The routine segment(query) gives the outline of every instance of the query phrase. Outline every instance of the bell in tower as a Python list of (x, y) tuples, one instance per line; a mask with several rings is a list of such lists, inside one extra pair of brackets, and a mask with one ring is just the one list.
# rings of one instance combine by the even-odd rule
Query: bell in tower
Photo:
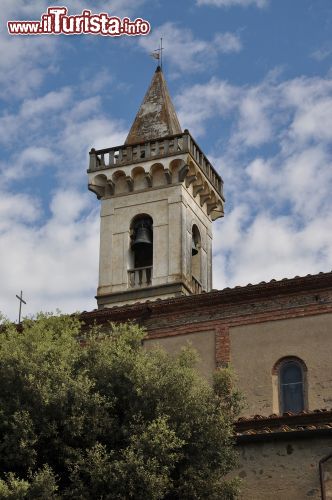
[(132, 247), (137, 249), (141, 248), (146, 249), (152, 248), (152, 238), (150, 224), (147, 219), (143, 219), (135, 224), (134, 233), (134, 240), (132, 244)]
[(152, 221), (148, 218), (143, 218), (138, 219), (134, 224), (133, 229), (133, 241), (131, 246), (134, 253), (134, 269), (138, 270), (136, 269), (147, 267), (152, 267), (153, 251), (153, 244)]
[(124, 145), (98, 150), (92, 149), (90, 153), (89, 178), (89, 189), (94, 192), (101, 201), (99, 285), (96, 296), (99, 308), (200, 293), (212, 289), (212, 222), (223, 215), (223, 181), (188, 131), (182, 131), (160, 67), (158, 67), (132, 125)]
[(194, 239), (192, 239), (192, 256), (194, 256), (198, 254), (197, 244), (196, 243)]

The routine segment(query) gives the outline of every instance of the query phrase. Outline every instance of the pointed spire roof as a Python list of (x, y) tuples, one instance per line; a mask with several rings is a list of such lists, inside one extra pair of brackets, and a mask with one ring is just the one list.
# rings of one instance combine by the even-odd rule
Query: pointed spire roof
[(182, 132), (163, 74), (159, 65), (155, 72), (148, 90), (141, 105), (125, 142), (126, 145), (157, 139), (171, 135), (181, 134)]

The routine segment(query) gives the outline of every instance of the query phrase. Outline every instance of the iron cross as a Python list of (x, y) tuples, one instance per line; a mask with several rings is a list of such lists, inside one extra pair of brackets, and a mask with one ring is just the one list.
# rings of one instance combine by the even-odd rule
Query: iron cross
[(20, 301), (19, 306), (19, 323), (21, 323), (21, 313), (22, 303), (26, 304), (26, 301), (23, 300), (23, 293), (21, 290), (20, 296), (16, 295), (17, 299)]

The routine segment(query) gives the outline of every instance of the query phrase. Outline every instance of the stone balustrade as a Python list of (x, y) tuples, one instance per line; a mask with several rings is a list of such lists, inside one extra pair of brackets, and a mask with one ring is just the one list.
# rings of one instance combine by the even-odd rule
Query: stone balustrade
[(144, 267), (136, 268), (128, 270), (128, 282), (129, 288), (136, 288), (150, 286), (152, 283), (152, 273), (153, 269), (152, 266), (148, 266), (150, 267)]
[(126, 145), (98, 150), (92, 149), (90, 152), (90, 162), (88, 172), (97, 172), (103, 170), (156, 159), (173, 156), (185, 153), (189, 153), (195, 161), (204, 175), (210, 182), (217, 192), (223, 196), (223, 181), (192, 137), (186, 129), (183, 134), (179, 134), (165, 137), (160, 139), (132, 145)]
[(193, 275), (192, 277), (192, 291), (194, 294), (198, 294), (202, 293), (203, 289), (201, 284)]

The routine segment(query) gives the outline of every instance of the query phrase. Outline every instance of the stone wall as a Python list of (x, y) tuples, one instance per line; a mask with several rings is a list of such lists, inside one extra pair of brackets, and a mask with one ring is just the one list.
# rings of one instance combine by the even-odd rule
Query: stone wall
[(179, 352), (183, 346), (189, 345), (195, 348), (198, 353), (200, 358), (198, 364), (198, 368), (201, 374), (210, 380), (215, 368), (215, 336), (214, 331), (207, 331), (194, 334), (179, 335), (174, 337), (170, 337), (146, 340), (144, 344), (147, 349), (150, 349), (157, 346), (160, 346), (170, 353), (175, 354)]
[(288, 356), (295, 356), (303, 360), (307, 368), (307, 409), (311, 410), (332, 407), (332, 366), (331, 359), (332, 351), (331, 346), (332, 314), (323, 314), (313, 316), (293, 318), (275, 321), (267, 321), (263, 323), (238, 326), (230, 328), (230, 361), (238, 376), (238, 383), (247, 400), (247, 407), (244, 414), (249, 416), (257, 414), (266, 415), (279, 412), (278, 393), (278, 379), (272, 372), (274, 366), (279, 359)]
[(323, 490), (322, 495), (324, 500), (332, 500), (332, 450), (330, 454), (322, 460), (321, 467), (322, 488)]
[(275, 441), (270, 440), (261, 442), (246, 442), (239, 446), (239, 468), (236, 472), (242, 479), (240, 500), (288, 500), (321, 499), (321, 492), (319, 474), (319, 461), (332, 451), (332, 437), (316, 437), (303, 439), (286, 439)]

